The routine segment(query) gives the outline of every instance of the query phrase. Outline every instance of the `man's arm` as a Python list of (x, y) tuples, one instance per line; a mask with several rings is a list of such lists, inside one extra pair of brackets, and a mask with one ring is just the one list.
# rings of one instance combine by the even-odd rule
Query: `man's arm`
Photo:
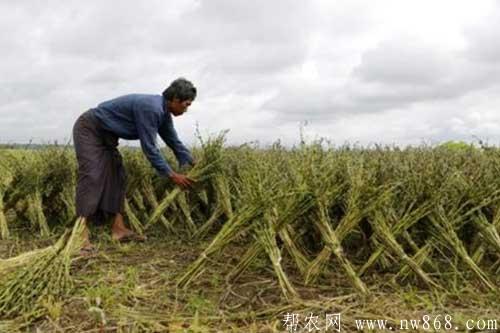
[(180, 140), (174, 127), (172, 121), (166, 120), (158, 130), (159, 135), (169, 148), (171, 148), (179, 163), (181, 167), (186, 164), (194, 165), (194, 160), (190, 152)]
[(162, 155), (156, 144), (156, 138), (158, 130), (158, 121), (155, 114), (146, 110), (135, 110), (134, 115), (139, 138), (142, 149), (147, 158), (160, 175), (165, 176), (171, 176), (174, 172)]

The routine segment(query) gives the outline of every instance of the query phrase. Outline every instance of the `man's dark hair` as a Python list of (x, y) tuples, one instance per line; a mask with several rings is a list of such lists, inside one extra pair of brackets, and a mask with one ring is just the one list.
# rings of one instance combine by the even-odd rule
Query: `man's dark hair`
[(193, 100), (196, 98), (197, 90), (191, 82), (184, 78), (180, 77), (172, 82), (169, 87), (164, 90), (162, 94), (167, 101), (171, 101), (175, 98), (178, 98), (181, 102), (187, 100)]

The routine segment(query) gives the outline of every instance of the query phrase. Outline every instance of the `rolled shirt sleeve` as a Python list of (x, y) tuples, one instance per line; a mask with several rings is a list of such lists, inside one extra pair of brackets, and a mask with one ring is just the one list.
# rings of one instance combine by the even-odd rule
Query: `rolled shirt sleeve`
[(193, 164), (194, 160), (188, 148), (181, 142), (173, 125), (172, 119), (167, 119), (163, 123), (158, 130), (159, 135), (168, 147), (171, 148), (179, 163), (180, 168), (181, 167), (187, 164)]
[(142, 149), (147, 158), (160, 175), (165, 176), (170, 176), (173, 172), (171, 167), (162, 155), (156, 143), (156, 137), (159, 129), (160, 121), (155, 113), (145, 109), (135, 109), (134, 113), (137, 131)]

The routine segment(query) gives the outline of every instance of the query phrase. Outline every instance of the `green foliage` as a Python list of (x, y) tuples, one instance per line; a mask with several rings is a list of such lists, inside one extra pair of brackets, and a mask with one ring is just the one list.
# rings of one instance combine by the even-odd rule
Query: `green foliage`
[(463, 152), (469, 150), (473, 150), (477, 149), (473, 144), (469, 144), (465, 142), (461, 141), (449, 141), (442, 143), (437, 147), (455, 152)]

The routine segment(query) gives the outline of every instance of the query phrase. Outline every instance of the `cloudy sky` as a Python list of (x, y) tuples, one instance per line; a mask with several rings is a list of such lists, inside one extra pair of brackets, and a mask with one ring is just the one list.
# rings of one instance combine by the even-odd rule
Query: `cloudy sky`
[(281, 0), (271, 1), (205, 0), (83, 1), (79, 0), (19, 1), (0, 0), (0, 142), (45, 142), (70, 140), (72, 126), (79, 114), (103, 101), (128, 93), (160, 93), (176, 77), (185, 76), (197, 86), (199, 95), (187, 114), (175, 120), (180, 137), (188, 144), (194, 143), (196, 126), (205, 135), (229, 128), (228, 141), (233, 144), (255, 141), (266, 144), (279, 140), (288, 144), (298, 143), (301, 131), (307, 139), (326, 138), (337, 144), (348, 142), (366, 145), (380, 143), (404, 145), (456, 140), (474, 141), (480, 138), (492, 144), (500, 143), (500, 1), (404, 0), (359, 1), (355, 0)]

